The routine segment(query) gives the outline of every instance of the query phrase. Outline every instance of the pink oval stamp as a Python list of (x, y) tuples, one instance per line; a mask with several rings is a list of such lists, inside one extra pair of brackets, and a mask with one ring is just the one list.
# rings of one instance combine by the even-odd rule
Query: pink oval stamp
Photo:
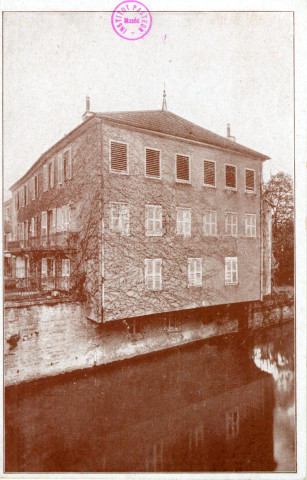
[(111, 21), (114, 31), (121, 37), (128, 40), (137, 40), (143, 38), (150, 30), (152, 23), (152, 18), (147, 6), (136, 0), (130, 0), (119, 3), (112, 13)]

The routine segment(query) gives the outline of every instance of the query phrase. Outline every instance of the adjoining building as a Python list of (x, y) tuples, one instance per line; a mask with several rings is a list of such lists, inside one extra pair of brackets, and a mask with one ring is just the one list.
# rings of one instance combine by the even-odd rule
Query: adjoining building
[(230, 133), (224, 138), (165, 110), (100, 113), (91, 112), (88, 97), (83, 122), (43, 154), (11, 188), (13, 198), (12, 217), (13, 240), (7, 245), (14, 258), (14, 275), (30, 288), (50, 290), (76, 290), (86, 292), (89, 318), (97, 322), (125, 319), (213, 306), (259, 301), (270, 292), (270, 210), (262, 200), (262, 165), (269, 157), (237, 143)]

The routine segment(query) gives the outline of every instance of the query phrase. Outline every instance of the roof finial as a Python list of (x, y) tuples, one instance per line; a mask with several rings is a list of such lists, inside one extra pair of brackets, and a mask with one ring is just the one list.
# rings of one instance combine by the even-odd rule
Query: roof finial
[(167, 111), (166, 95), (165, 86), (165, 82), (164, 85), (163, 98), (162, 111)]

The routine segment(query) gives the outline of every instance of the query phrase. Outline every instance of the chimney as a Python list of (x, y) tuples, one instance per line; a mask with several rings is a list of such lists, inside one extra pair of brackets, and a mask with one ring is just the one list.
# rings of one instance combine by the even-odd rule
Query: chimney
[(90, 97), (88, 96), (86, 96), (86, 110), (84, 114), (82, 116), (82, 120), (84, 121), (89, 117), (93, 116), (93, 114), (90, 110)]
[(227, 123), (227, 138), (230, 140), (235, 142), (236, 140), (234, 136), (231, 136), (230, 123)]

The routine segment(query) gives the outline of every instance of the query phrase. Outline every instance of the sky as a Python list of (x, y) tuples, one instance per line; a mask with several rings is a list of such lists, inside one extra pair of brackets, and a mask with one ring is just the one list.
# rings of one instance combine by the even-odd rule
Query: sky
[(236, 137), (237, 142), (272, 157), (264, 166), (264, 180), (281, 169), (293, 175), (293, 20), (291, 12), (152, 12), (152, 28), (141, 40), (129, 41), (118, 36), (111, 27), (111, 12), (70, 13), (64, 12), (8, 12), (4, 14), (3, 31), (3, 104), (4, 198), (10, 198), (9, 187), (28, 170), (41, 154), (81, 122), (81, 117), (85, 110), (85, 95), (91, 97), (91, 110), (99, 112), (161, 109), (164, 82), (166, 86), (168, 110), (220, 135), (226, 136), (226, 124), (231, 123), (231, 134)]

